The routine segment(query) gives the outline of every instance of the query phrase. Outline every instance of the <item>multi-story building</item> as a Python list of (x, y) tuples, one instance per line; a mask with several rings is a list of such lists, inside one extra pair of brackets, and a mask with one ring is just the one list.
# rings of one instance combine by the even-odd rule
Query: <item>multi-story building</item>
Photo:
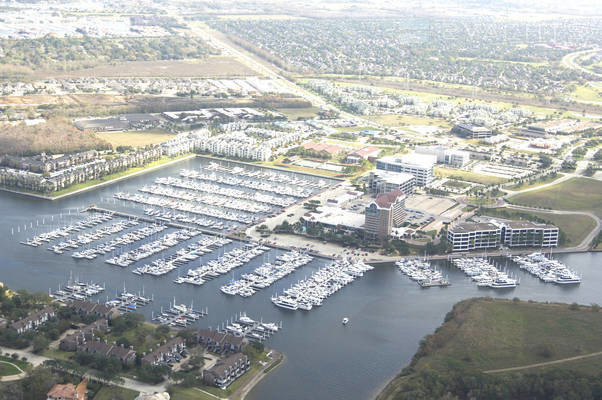
[(485, 127), (472, 124), (464, 123), (458, 123), (452, 128), (452, 132), (460, 135), (464, 137), (473, 139), (478, 138), (486, 138), (492, 136), (493, 132), (489, 129)]
[(503, 245), (509, 247), (554, 247), (558, 246), (559, 236), (559, 229), (553, 225), (545, 224), (540, 224), (528, 221), (508, 221), (500, 222), (493, 219), (491, 222), (483, 223), (460, 223), (455, 225), (448, 230), (447, 239), (454, 252), (484, 249), (496, 249)]
[(378, 195), (376, 199), (367, 206), (365, 210), (365, 222), (364, 227), (365, 235), (369, 238), (383, 240), (391, 235), (392, 228), (401, 226), (406, 216), (405, 207), (405, 194), (398, 190)]
[(470, 152), (460, 150), (447, 148), (442, 146), (417, 146), (415, 152), (419, 154), (424, 154), (433, 155), (437, 157), (437, 163), (445, 164), (457, 167), (463, 167), (469, 162), (470, 158)]
[(501, 229), (499, 225), (492, 223), (475, 223), (463, 222), (453, 226), (448, 230), (447, 239), (454, 252), (476, 250), (482, 249), (499, 248), (501, 240)]
[(246, 355), (239, 353), (235, 353), (218, 362), (211, 368), (203, 371), (203, 381), (207, 384), (225, 389), (233, 382), (245, 373), (250, 368), (250, 362)]
[(369, 177), (369, 187), (370, 193), (378, 195), (378, 194), (387, 193), (398, 190), (406, 194), (410, 194), (414, 192), (414, 188), (416, 179), (412, 174), (400, 172), (395, 172), (376, 169), (370, 172)]
[(376, 169), (395, 172), (401, 172), (414, 175), (416, 181), (416, 185), (423, 186), (427, 186), (433, 181), (433, 168), (436, 163), (437, 157), (432, 155), (413, 153), (399, 156), (389, 156), (378, 159), (376, 165)]
[(559, 229), (552, 225), (535, 223), (528, 221), (510, 221), (502, 224), (502, 243), (509, 247), (554, 247), (558, 246), (559, 234)]

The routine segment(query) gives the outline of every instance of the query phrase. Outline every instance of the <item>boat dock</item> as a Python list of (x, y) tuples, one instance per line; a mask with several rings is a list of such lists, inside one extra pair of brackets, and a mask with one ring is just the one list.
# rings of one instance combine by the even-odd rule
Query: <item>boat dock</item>
[(175, 297), (172, 305), (171, 301), (169, 307), (165, 312), (162, 307), (159, 315), (155, 315), (153, 311), (152, 317), (152, 321), (162, 325), (166, 325), (172, 327), (185, 328), (187, 327), (196, 321), (208, 315), (208, 308), (197, 310), (194, 309), (192, 303), (189, 307), (183, 304), (176, 304)]

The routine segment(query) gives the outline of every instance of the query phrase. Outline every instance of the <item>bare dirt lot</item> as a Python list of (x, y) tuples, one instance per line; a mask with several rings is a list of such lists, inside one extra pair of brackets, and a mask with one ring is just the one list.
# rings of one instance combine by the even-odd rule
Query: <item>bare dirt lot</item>
[(38, 95), (16, 96), (6, 96), (0, 97), (0, 105), (23, 106), (35, 106), (43, 104), (56, 105), (124, 105), (128, 102), (126, 96), (107, 94), (76, 94), (72, 95)]
[(156, 61), (138, 61), (117, 63), (110, 65), (106, 65), (85, 69), (61, 73), (48, 74), (57, 78), (70, 77), (230, 77), (249, 76), (256, 75), (256, 72), (230, 57), (215, 56), (202, 60), (178, 60)]

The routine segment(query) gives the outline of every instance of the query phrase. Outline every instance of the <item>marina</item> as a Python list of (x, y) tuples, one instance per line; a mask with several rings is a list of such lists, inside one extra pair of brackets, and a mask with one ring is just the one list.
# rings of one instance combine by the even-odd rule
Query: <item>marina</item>
[(108, 221), (114, 218), (112, 214), (107, 213), (102, 215), (95, 215), (73, 224), (54, 229), (48, 232), (42, 233), (31, 238), (20, 242), (22, 244), (34, 247), (40, 246), (45, 242), (49, 242), (56, 239), (67, 237), (72, 233), (81, 231), (90, 228)]
[(57, 290), (53, 292), (49, 291), (49, 295), (56, 301), (64, 303), (74, 300), (85, 300), (90, 297), (100, 294), (105, 290), (105, 287), (92, 282), (84, 282), (77, 279), (73, 279), (73, 275), (71, 271), (70, 277), (66, 284), (65, 283), (61, 289), (60, 283)]
[(242, 266), (265, 252), (271, 250), (267, 247), (261, 246), (257, 244), (248, 244), (242, 247), (238, 247), (207, 263), (195, 269), (190, 269), (185, 277), (179, 277), (173, 282), (179, 284), (186, 283), (198, 286), (202, 285), (207, 281), (228, 273), (235, 268)]
[(121, 313), (134, 312), (139, 311), (140, 308), (150, 304), (154, 300), (154, 296), (149, 297), (145, 297), (144, 288), (142, 289), (142, 293), (134, 294), (127, 291), (124, 283), (123, 291), (121, 294), (117, 294), (116, 297), (111, 300), (106, 299), (108, 300), (104, 303), (108, 306), (112, 307), (116, 307)]
[(581, 284), (581, 277), (561, 262), (545, 256), (545, 254), (539, 253), (533, 253), (526, 256), (514, 256), (510, 258), (520, 266), (520, 268), (528, 272), (532, 275), (537, 277), (542, 281), (547, 283), (564, 284)]
[(430, 262), (416, 258), (414, 259), (405, 259), (397, 261), (396, 264), (399, 270), (422, 287), (429, 287), (436, 286), (445, 287), (451, 285), (447, 277), (443, 277), (442, 272), (432, 267)]
[(208, 315), (208, 308), (198, 310), (194, 310), (192, 301), (190, 306), (186, 306), (185, 304), (176, 304), (176, 298), (174, 297), (173, 302), (170, 302), (169, 307), (164, 311), (162, 306), (160, 313), (155, 316), (153, 311), (151, 319), (158, 324), (181, 328), (185, 328), (202, 318)]
[(363, 276), (365, 272), (375, 268), (360, 261), (345, 259), (334, 261), (312, 274), (310, 278), (300, 281), (285, 290), (282, 295), (272, 297), (271, 300), (273, 304), (279, 307), (291, 310), (297, 310), (299, 309), (308, 311), (317, 306), (321, 306), (324, 300), (358, 278)]
[(461, 270), (476, 283), (477, 287), (486, 287), (496, 289), (502, 289), (515, 288), (520, 282), (516, 279), (511, 278), (507, 273), (500, 270), (494, 265), (489, 262), (486, 258), (476, 257), (469, 257), (465, 258), (456, 258), (452, 260), (452, 264)]
[(202, 256), (222, 247), (232, 242), (232, 240), (221, 237), (214, 237), (206, 236), (197, 242), (189, 245), (185, 248), (182, 248), (169, 257), (156, 260), (151, 263), (135, 268), (132, 272), (138, 275), (142, 275), (146, 274), (156, 276), (164, 275), (179, 267), (195, 260)]
[(159, 239), (142, 245), (137, 248), (115, 256), (105, 260), (106, 263), (122, 267), (126, 267), (138, 261), (177, 245), (181, 242), (188, 240), (193, 237), (201, 234), (201, 231), (183, 229), (175, 232), (166, 234)]
[(250, 341), (260, 342), (264, 342), (276, 333), (282, 330), (282, 320), (280, 323), (270, 322), (263, 322), (263, 319), (255, 320), (247, 315), (246, 312), (240, 312), (235, 317), (231, 317), (229, 321), (222, 322), (218, 327), (218, 332), (225, 332), (237, 337), (244, 337)]
[(293, 250), (293, 251), (280, 255), (273, 264), (268, 262), (263, 264), (251, 273), (243, 274), (239, 280), (229, 282), (228, 284), (221, 286), (220, 290), (225, 294), (234, 295), (239, 295), (243, 297), (249, 297), (256, 293), (258, 290), (267, 288), (275, 282), (294, 272), (296, 269), (307, 264), (314, 259), (313, 257)]
[[(273, 248), (230, 272), (206, 281), (202, 287), (176, 284), (177, 271), (157, 278), (143, 279), (145, 296), (142, 292), (141, 277), (131, 272), (137, 266), (163, 256), (159, 253), (128, 268), (106, 268), (102, 257), (83, 262), (71, 257), (54, 257), (45, 249), (47, 245), (36, 248), (18, 244), (35, 233), (52, 231), (107, 212), (113, 213), (113, 219), (138, 217), (140, 224), (130, 232), (136, 232), (144, 226), (164, 226), (163, 231), (147, 237), (143, 241), (153, 241), (166, 233), (186, 228), (185, 222), (179, 223), (174, 219), (154, 225), (159, 219), (145, 215), (144, 208), (131, 202), (113, 201), (114, 192), (134, 192), (142, 186), (152, 184), (156, 178), (177, 175), (181, 168), (196, 170), (206, 165), (206, 159), (193, 159), (76, 196), (48, 202), (7, 194), (0, 198), (0, 214), (9, 239), (0, 241), (0, 249), (5, 260), (0, 265), (0, 281), (10, 288), (47, 292), (49, 287), (63, 289), (70, 271), (83, 282), (99, 283), (106, 291), (89, 297), (89, 301), (104, 303), (122, 293), (124, 281), (129, 292), (155, 300), (145, 306), (138, 306), (136, 310), (149, 320), (161, 314), (161, 304), (165, 310), (176, 296), (177, 304), (198, 305), (211, 310), (210, 314), (189, 324), (188, 328), (195, 329), (221, 326), (228, 316), (237, 314), (243, 309), (254, 320), (282, 321), (284, 327), (269, 339), (269, 346), (284, 353), (289, 361), (281, 364), (275, 372), (266, 376), (246, 397), (250, 400), (274, 400), (282, 398), (282, 392), (291, 400), (312, 398), (355, 399), (371, 398), (377, 389), (411, 359), (421, 339), (438, 327), (455, 302), (468, 298), (488, 295), (502, 298), (586, 304), (599, 303), (602, 253), (554, 254), (556, 259), (587, 278), (577, 285), (548, 284), (508, 260), (509, 268), (521, 282), (514, 289), (498, 290), (478, 287), (448, 260), (431, 260), (431, 268), (439, 271), (454, 284), (441, 291), (424, 290), (412, 280), (400, 278), (400, 272), (394, 263), (382, 263), (344, 290), (340, 290), (307, 313), (294, 312), (272, 305), (271, 298), (274, 293), (282, 294), (306, 274), (308, 278), (329, 264), (330, 260), (316, 257), (305, 266), (273, 283), (268, 290), (261, 290), (247, 298), (222, 294), (220, 288), (232, 280), (232, 271), (238, 279), (289, 250)], [(206, 264), (222, 255), (220, 250), (203, 255), (185, 266), (192, 269)], [(90, 209), (94, 214), (77, 213), (67, 216), (67, 210), (80, 210), (87, 204), (98, 204)], [(175, 252), (205, 237), (201, 236), (174, 246), (170, 251)], [(116, 248), (115, 253), (128, 251), (130, 246), (138, 246), (142, 242), (137, 241)], [(223, 248), (224, 254), (242, 244), (234, 240)], [(504, 266), (505, 258), (490, 258), (490, 262)], [(199, 228), (204, 233), (212, 235), (219, 233)], [(36, 228), (36, 218), (46, 222)], [(116, 236), (121, 237), (130, 233), (125, 231)], [(342, 324), (342, 318), (347, 318), (347, 325)], [(255, 166), (244, 166), (250, 169), (260, 168)], [(220, 219), (205, 217), (216, 222)]]

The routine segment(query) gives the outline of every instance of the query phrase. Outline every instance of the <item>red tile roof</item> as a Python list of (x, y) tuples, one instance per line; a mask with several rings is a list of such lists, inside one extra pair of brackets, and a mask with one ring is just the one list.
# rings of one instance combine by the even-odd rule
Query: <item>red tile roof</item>
[(390, 208), (390, 207), (399, 197), (404, 196), (403, 192), (400, 191), (402, 190), (397, 189), (393, 191), (392, 192), (380, 194), (376, 199), (376, 204), (381, 208)]

